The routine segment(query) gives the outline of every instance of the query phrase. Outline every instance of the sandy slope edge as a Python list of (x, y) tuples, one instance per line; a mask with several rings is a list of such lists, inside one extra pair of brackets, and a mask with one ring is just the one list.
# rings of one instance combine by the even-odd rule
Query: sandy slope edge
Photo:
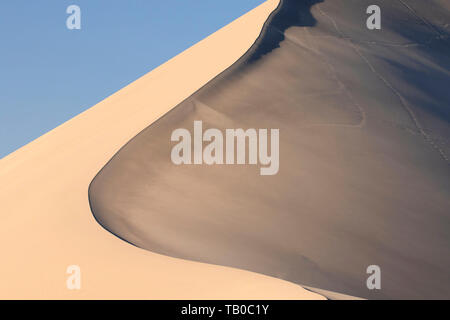
[[(103, 298), (294, 298), (318, 299), (322, 297), (291, 283), (245, 271), (170, 258), (133, 247), (110, 234), (97, 224), (90, 211), (87, 195), (89, 183), (106, 162), (129, 140), (139, 132), (237, 60), (254, 42), (268, 16), (278, 5), (278, 0), (270, 0), (90, 109), (6, 157), (0, 160), (0, 250), (3, 256), (0, 271), (0, 298), (38, 298), (78, 299)], [(73, 264), (80, 265), (82, 273), (82, 290), (72, 292), (66, 288), (66, 267)]]

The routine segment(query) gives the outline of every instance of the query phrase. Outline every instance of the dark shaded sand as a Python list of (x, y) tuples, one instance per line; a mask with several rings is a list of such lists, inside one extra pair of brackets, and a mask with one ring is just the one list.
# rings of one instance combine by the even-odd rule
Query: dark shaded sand
[[(450, 298), (450, 86), (450, 42), (449, 38), (450, 6), (448, 1), (377, 1), (382, 9), (382, 30), (369, 31), (365, 26), (366, 9), (373, 2), (363, 0), (303, 1), (285, 0), (269, 19), (260, 37), (246, 55), (228, 69), (125, 145), (100, 172), (90, 185), (89, 196), (92, 210), (96, 218), (106, 229), (132, 244), (165, 255), (245, 269), (277, 277), (308, 286), (366, 298)], [(204, 128), (280, 128), (280, 172), (273, 176), (260, 176), (258, 166), (240, 165), (193, 165), (175, 166), (170, 159), (172, 130), (179, 128), (192, 129), (194, 120), (202, 120)], [(379, 264), (382, 274), (381, 291), (369, 291), (366, 286), (366, 267)]]

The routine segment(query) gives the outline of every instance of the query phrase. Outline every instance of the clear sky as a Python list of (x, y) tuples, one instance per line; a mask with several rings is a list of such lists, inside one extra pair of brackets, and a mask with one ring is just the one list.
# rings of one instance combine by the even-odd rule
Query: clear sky
[[(69, 1), (60, 0), (1, 0), (0, 5), (0, 159), (6, 155), (90, 107), (171, 58), (263, 2), (264, 0), (76, 0)], [(81, 30), (68, 30), (65, 22), (69, 16), (66, 12), (67, 7), (74, 4), (81, 8)]]

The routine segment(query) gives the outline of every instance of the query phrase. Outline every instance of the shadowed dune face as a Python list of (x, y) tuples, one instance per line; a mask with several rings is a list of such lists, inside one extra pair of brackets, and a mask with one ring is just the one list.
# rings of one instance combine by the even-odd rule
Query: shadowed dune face
[(259, 38), (256, 44), (252, 47), (247, 56), (244, 56), (243, 62), (250, 63), (256, 61), (264, 55), (279, 47), (281, 42), (285, 39), (284, 33), (288, 28), (295, 27), (313, 27), (317, 22), (310, 12), (311, 8), (314, 4), (324, 1), (322, 0), (307, 0), (303, 1), (289, 0), (281, 1), (279, 6), (269, 18), (263, 31), (264, 36)]
[[(428, 1), (425, 10), (423, 1), (378, 1), (382, 11), (382, 30), (371, 31), (365, 28), (366, 8), (373, 3), (365, 0), (299, 1), (284, 1), (268, 21), (260, 37), (249, 51), (231, 67), (134, 138), (117, 153), (90, 184), (89, 197), (94, 217), (109, 231), (137, 246), (166, 255), (255, 271), (313, 287), (368, 298), (450, 298), (450, 217), (449, 122), (450, 98), (448, 88), (450, 77), (449, 7), (444, 1)], [(280, 128), (280, 169), (277, 175), (261, 176), (256, 165), (174, 165), (171, 161), (171, 133), (178, 128), (192, 129), (194, 120), (203, 120), (203, 128)], [(366, 286), (368, 265), (380, 265), (382, 277), (382, 290), (369, 291)]]

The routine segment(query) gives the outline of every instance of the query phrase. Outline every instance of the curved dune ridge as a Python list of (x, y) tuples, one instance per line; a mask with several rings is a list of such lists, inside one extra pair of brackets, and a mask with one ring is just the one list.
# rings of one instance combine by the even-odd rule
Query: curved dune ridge
[[(449, 4), (444, 0), (377, 1), (382, 10), (382, 30), (366, 29), (366, 8), (373, 2), (364, 0), (303, 1), (284, 0), (267, 21), (258, 40), (237, 62), (132, 139), (106, 164), (91, 183), (89, 195), (92, 210), (99, 223), (112, 233), (141, 248), (174, 257), (249, 270), (305, 285), (366, 298), (450, 298), (450, 215), (449, 125), (450, 119), (450, 96), (448, 85), (450, 79)], [(260, 176), (257, 166), (241, 165), (174, 165), (171, 161), (171, 132), (178, 128), (192, 129), (194, 120), (202, 120), (204, 128), (280, 128), (280, 170), (276, 176)], [(382, 273), (382, 290), (369, 291), (366, 286), (366, 268), (371, 265), (379, 265)], [(157, 106), (158, 101), (148, 100), (148, 106)]]
[[(277, 0), (271, 0), (263, 4), (100, 103), (22, 148), (0, 160), (0, 249), (2, 261), (0, 268), (0, 299), (143, 299), (281, 299), (323, 299), (323, 297), (292, 283), (246, 271), (182, 260), (160, 255), (132, 246), (104, 230), (93, 218), (87, 196), (88, 186), (97, 173), (120, 148), (142, 130), (228, 67), (243, 55), (258, 37), (265, 21), (278, 4)], [(66, 286), (68, 265), (78, 265), (81, 269), (81, 290), (68, 290)]]

